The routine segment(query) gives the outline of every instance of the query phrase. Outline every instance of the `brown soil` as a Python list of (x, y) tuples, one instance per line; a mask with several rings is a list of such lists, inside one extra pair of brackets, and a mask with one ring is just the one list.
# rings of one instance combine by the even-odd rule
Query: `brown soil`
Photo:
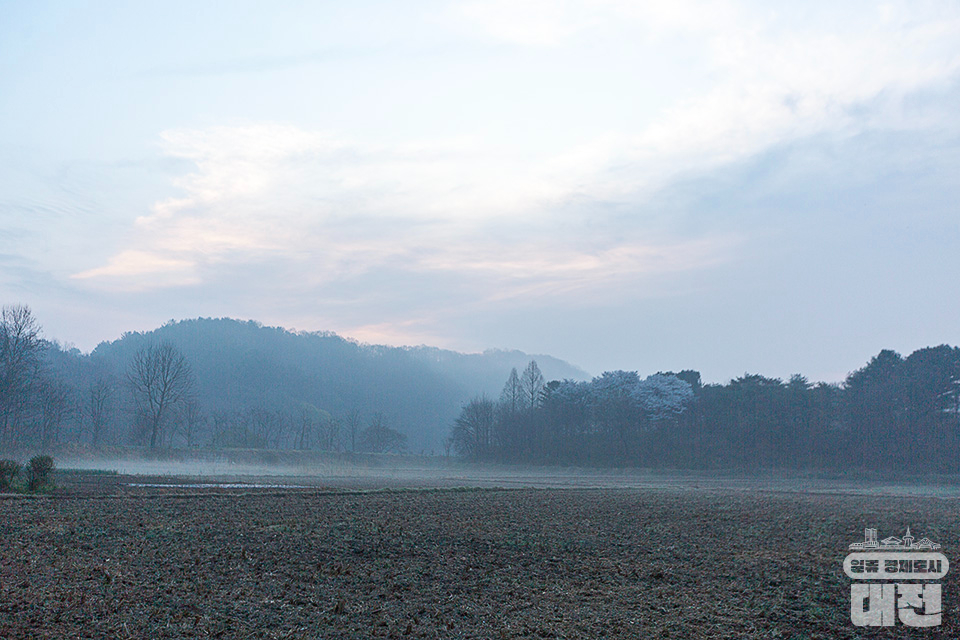
[(122, 488), (116, 495), (83, 494), (37, 498), (0, 499), (0, 638), (649, 638), (772, 638), (955, 637), (960, 624), (957, 568), (943, 582), (944, 625), (938, 630), (911, 630), (900, 625), (884, 631), (857, 629), (849, 621), (850, 582), (840, 567), (848, 544), (861, 539), (864, 526), (879, 527), (882, 536), (900, 534), (908, 524), (916, 534), (940, 542), (951, 560), (960, 546), (960, 511), (956, 501), (939, 499), (681, 490), (450, 490), (336, 493), (313, 490), (178, 490)]

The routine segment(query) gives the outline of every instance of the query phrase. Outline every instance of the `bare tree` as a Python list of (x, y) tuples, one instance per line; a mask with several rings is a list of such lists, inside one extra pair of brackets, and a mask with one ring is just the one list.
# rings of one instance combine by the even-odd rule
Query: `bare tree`
[(272, 434), (272, 445), (274, 449), (280, 449), (285, 434), (287, 430), (287, 426), (290, 421), (284, 411), (278, 409), (274, 411), (274, 428)]
[(318, 430), (321, 422), (321, 413), (319, 409), (313, 405), (308, 403), (301, 403), (299, 409), (299, 429), (297, 441), (297, 450), (304, 450), (308, 448), (314, 432)]
[(183, 354), (171, 344), (165, 342), (158, 345), (148, 345), (136, 353), (127, 375), (127, 378), (132, 390), (137, 411), (142, 416), (145, 428), (150, 432), (150, 448), (156, 448), (162, 441), (162, 432), (166, 421), (177, 407), (190, 397), (194, 384), (192, 369)]
[(330, 451), (338, 451), (340, 448), (340, 435), (342, 428), (342, 422), (340, 418), (331, 416), (324, 430), (324, 440), (323, 449)]
[(9, 437), (14, 421), (23, 413), (31, 387), (39, 380), (39, 364), (41, 345), (40, 328), (29, 307), (22, 305), (4, 306), (0, 312), (0, 443)]
[(210, 416), (212, 435), (211, 443), (214, 448), (232, 447), (234, 440), (235, 420), (233, 414), (224, 410), (216, 410)]
[(90, 421), (91, 443), (95, 448), (100, 445), (103, 437), (103, 433), (109, 417), (114, 396), (113, 386), (108, 383), (104, 378), (98, 378), (90, 387), (85, 408), (85, 412)]
[(361, 419), (359, 410), (351, 410), (346, 416), (343, 422), (344, 429), (342, 434), (345, 439), (349, 440), (349, 449), (352, 453), (357, 451), (357, 438), (361, 431)]
[(511, 371), (507, 381), (501, 393), (500, 402), (504, 410), (514, 414), (519, 411), (523, 403), (521, 386), (519, 376), (515, 367)]
[(544, 378), (535, 360), (531, 360), (521, 376), (519, 382), (522, 401), (526, 408), (534, 409), (540, 405), (545, 384)]
[(42, 380), (39, 391), (39, 422), (42, 451), (48, 451), (59, 439), (60, 429), (63, 423), (72, 413), (76, 406), (71, 402), (72, 390), (67, 384), (59, 380)]
[(464, 406), (459, 417), (455, 420), (452, 436), (452, 443), (459, 455), (472, 460), (480, 460), (489, 456), (492, 452), (496, 415), (496, 407), (493, 401), (484, 396), (474, 399)]
[(369, 425), (360, 435), (360, 445), (362, 450), (371, 453), (400, 453), (406, 448), (406, 436), (400, 432), (387, 426), (386, 417), (380, 412), (374, 414)]
[(204, 414), (201, 405), (196, 399), (192, 397), (182, 404), (178, 413), (179, 419), (180, 431), (183, 437), (185, 446), (191, 448), (197, 445), (197, 440), (199, 432), (206, 422), (207, 418)]
[(278, 428), (280, 425), (279, 412), (266, 409), (265, 407), (259, 406), (248, 410), (251, 425), (256, 435), (256, 439), (261, 442), (265, 448), (276, 447), (274, 443), (278, 441)]

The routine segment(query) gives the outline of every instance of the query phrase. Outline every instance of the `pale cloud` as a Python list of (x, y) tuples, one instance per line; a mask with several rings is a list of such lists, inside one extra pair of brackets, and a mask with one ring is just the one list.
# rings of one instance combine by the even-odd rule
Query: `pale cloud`
[[(435, 326), (436, 319), (431, 317), (418, 317), (411, 319), (371, 324), (347, 325), (341, 328), (341, 333), (363, 343), (385, 345), (428, 345), (441, 348), (463, 347), (451, 342), (448, 337), (439, 333), (424, 331), (421, 327), (428, 326)], [(311, 322), (313, 318), (306, 321)]]
[(532, 291), (559, 292), (626, 277), (703, 267), (725, 252), (730, 241), (621, 238), (613, 241), (597, 236), (587, 250), (583, 235), (556, 231), (551, 210), (590, 182), (589, 165), (571, 162), (569, 158), (545, 158), (540, 162), (518, 162), (503, 151), (468, 141), (445, 141), (379, 149), (283, 125), (262, 124), (202, 131), (177, 131), (164, 134), (168, 154), (195, 162), (196, 171), (176, 181), (184, 194), (158, 203), (151, 214), (137, 219), (133, 248), (117, 254), (107, 265), (83, 271), (73, 277), (92, 283), (103, 281), (113, 288), (124, 279), (132, 289), (197, 284), (199, 268), (210, 265), (279, 260), (301, 266), (304, 280), (316, 287), (341, 278), (381, 269), (454, 273), (489, 279), (488, 297), (501, 299)]
[[(563, 196), (564, 190), (557, 185), (568, 177), (515, 155), (511, 149), (495, 148), (469, 137), (381, 146), (350, 140), (339, 140), (328, 134), (270, 122), (234, 127), (218, 127), (208, 130), (180, 130), (163, 133), (165, 153), (194, 162), (198, 170), (175, 182), (188, 195), (157, 203), (152, 215), (139, 218), (138, 224), (148, 227), (176, 215), (193, 214), (199, 219), (211, 208), (231, 209), (221, 214), (237, 220), (290, 220), (292, 208), (311, 198), (317, 203), (307, 214), (311, 218), (334, 217), (343, 212), (402, 218), (465, 218), (515, 215), (541, 200)], [(255, 202), (266, 194), (276, 199), (277, 206), (250, 211), (246, 203)]]
[(106, 265), (74, 274), (70, 277), (77, 280), (86, 280), (95, 279), (103, 283), (106, 288), (137, 290), (171, 286), (181, 286), (200, 283), (195, 270), (196, 262), (188, 258), (181, 258), (154, 252), (138, 250), (124, 250), (111, 258)]
[(528, 299), (579, 291), (581, 300), (606, 296), (625, 282), (678, 272), (709, 268), (727, 261), (743, 240), (738, 236), (728, 235), (692, 240), (643, 244), (639, 243), (625, 243), (592, 251), (576, 250), (571, 247), (548, 247), (520, 243), (507, 252), (491, 244), (475, 246), (466, 256), (444, 252), (422, 259), (416, 267), (427, 270), (454, 271), (479, 274), (494, 280), (497, 284), (481, 302), (522, 298)]
[[(643, 171), (644, 179), (632, 183), (621, 175), (610, 183), (612, 197), (619, 190), (656, 189), (678, 172), (704, 171), (747, 158), (773, 146), (824, 132), (848, 137), (872, 129), (898, 130), (935, 126), (954, 126), (954, 119), (932, 123), (903, 113), (902, 104), (911, 94), (925, 89), (948, 86), (960, 73), (960, 9), (943, 4), (944, 11), (910, 12), (903, 6), (867, 7), (852, 20), (825, 31), (817, 22), (817, 12), (805, 18), (814, 24), (788, 25), (791, 16), (778, 15), (773, 9), (764, 19), (742, 17), (742, 10), (709, 11), (719, 5), (704, 5), (713, 20), (704, 21), (691, 9), (689, 23), (670, 13), (662, 23), (680, 29), (694, 29), (707, 41), (707, 62), (715, 77), (714, 85), (695, 96), (678, 102), (617, 151), (611, 148), (610, 155), (620, 157), (626, 172)], [(820, 7), (820, 17), (829, 12)]]
[[(695, 56), (707, 79), (690, 76), (690, 95), (680, 96), (654, 119), (638, 121), (638, 128), (583, 142), (580, 149), (570, 149), (570, 159), (598, 158), (608, 167), (620, 167), (590, 177), (594, 196), (616, 198), (660, 188), (678, 173), (707, 170), (746, 158), (774, 145), (826, 131), (850, 136), (870, 128), (900, 129), (932, 125), (902, 113), (902, 101), (914, 92), (955, 82), (960, 72), (960, 6), (948, 2), (839, 5), (816, 2), (788, 5), (725, 1), (625, 2), (618, 0), (543, 0), (512, 2), (496, 1), (462, 3), (454, 13), (480, 33), (523, 46), (567, 47), (586, 56), (599, 56), (597, 65), (616, 63), (614, 58), (635, 55), (640, 66), (651, 56), (681, 77), (690, 71), (672, 61), (674, 57)], [(624, 44), (602, 55), (607, 41), (620, 41)]]
[[(622, 282), (669, 273), (705, 270), (723, 263), (749, 239), (749, 229), (739, 234), (671, 233), (668, 225), (654, 230), (637, 215), (622, 223), (616, 233), (603, 232), (606, 206), (611, 203), (642, 208), (657, 191), (686, 176), (701, 175), (746, 160), (777, 145), (821, 134), (845, 138), (865, 131), (954, 126), (954, 119), (924, 122), (904, 113), (902, 104), (913, 94), (954, 83), (960, 70), (960, 9), (950, 4), (861, 6), (851, 20), (825, 4), (802, 9), (730, 2), (589, 2), (537, 0), (461, 4), (451, 13), (486, 38), (552, 51), (589, 52), (607, 40), (642, 44), (644, 56), (662, 46), (666, 57), (685, 45), (703, 77), (653, 116), (602, 134), (593, 129), (557, 149), (487, 139), (480, 128), (441, 138), (376, 141), (354, 133), (266, 122), (164, 132), (161, 143), (165, 156), (192, 163), (194, 170), (176, 180), (177, 196), (160, 201), (136, 220), (125, 248), (103, 265), (79, 271), (73, 278), (87, 285), (139, 289), (202, 284), (206, 270), (222, 265), (283, 263), (285, 273), (298, 269), (300, 286), (317, 288), (370, 273), (446, 274), (474, 282), (478, 301), (511, 300), (533, 296), (606, 295)], [(371, 336), (386, 329), (373, 325), (362, 330)], [(630, 56), (632, 48), (623, 45), (612, 50)]]

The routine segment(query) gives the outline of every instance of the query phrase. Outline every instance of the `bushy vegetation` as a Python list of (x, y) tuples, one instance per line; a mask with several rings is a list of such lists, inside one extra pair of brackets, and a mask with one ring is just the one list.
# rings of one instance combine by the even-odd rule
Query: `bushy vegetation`
[(0, 492), (9, 491), (11, 488), (15, 479), (19, 473), (22, 465), (12, 460), (0, 460)]
[[(32, 492), (44, 490), (52, 488), (52, 473), (55, 467), (53, 458), (46, 455), (38, 455), (31, 459), (25, 469), (17, 462), (13, 460), (0, 460), (0, 492), (15, 490), (20, 491), (25, 489)], [(20, 472), (25, 470), (25, 475)], [(20, 478), (23, 474), (26, 478)]]
[(35, 491), (52, 486), (51, 478), (54, 467), (54, 462), (52, 457), (45, 455), (38, 455), (31, 459), (27, 467), (27, 489), (30, 491)]

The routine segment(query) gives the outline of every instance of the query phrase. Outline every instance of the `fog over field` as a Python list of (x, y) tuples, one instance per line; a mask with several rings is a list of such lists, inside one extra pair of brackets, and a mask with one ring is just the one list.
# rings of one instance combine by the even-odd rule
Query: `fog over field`
[(146, 460), (140, 459), (60, 460), (63, 469), (114, 471), (124, 476), (122, 482), (130, 486), (147, 487), (259, 489), (268, 488), (359, 490), (393, 489), (478, 488), (607, 489), (727, 492), (752, 494), (781, 493), (931, 497), (946, 499), (960, 499), (960, 477), (945, 482), (928, 479), (899, 480), (823, 478), (786, 474), (745, 475), (738, 473), (721, 473), (614, 469), (610, 470), (527, 466), (466, 464), (450, 460), (432, 459), (317, 460), (295, 464), (265, 464), (231, 460), (216, 455), (200, 460)]

